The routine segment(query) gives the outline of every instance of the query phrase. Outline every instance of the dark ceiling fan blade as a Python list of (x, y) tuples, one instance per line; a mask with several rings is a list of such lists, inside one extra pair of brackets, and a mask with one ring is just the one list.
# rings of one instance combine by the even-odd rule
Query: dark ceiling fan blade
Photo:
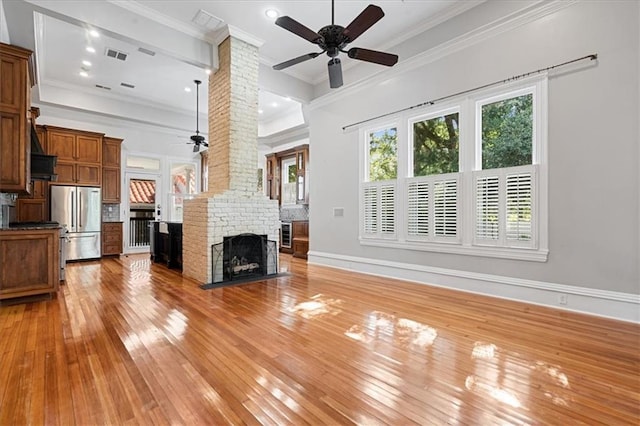
[(343, 80), (341, 66), (341, 62), (339, 58), (335, 57), (328, 62), (328, 68), (330, 88), (337, 88), (343, 86)]
[(350, 58), (356, 59), (388, 66), (392, 66), (396, 64), (398, 60), (398, 55), (372, 50), (361, 48), (351, 48), (347, 53)]
[(342, 34), (348, 38), (348, 42), (352, 42), (384, 16), (384, 12), (380, 7), (369, 4), (344, 30)]
[(276, 19), (275, 24), (313, 43), (317, 44), (321, 37), (320, 35), (297, 21), (287, 16), (283, 16)]
[(321, 52), (315, 52), (309, 53), (287, 61), (274, 65), (273, 68), (275, 70), (281, 70), (287, 68), (291, 66), (305, 61), (317, 57), (325, 51)]

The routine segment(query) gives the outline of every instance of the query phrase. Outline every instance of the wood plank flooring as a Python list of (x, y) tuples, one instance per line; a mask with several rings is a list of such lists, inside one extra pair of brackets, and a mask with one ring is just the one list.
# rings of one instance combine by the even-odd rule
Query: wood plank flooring
[(46, 424), (77, 425), (120, 424), (208, 424), (291, 424), (492, 425), (513, 424), (598, 425), (638, 425), (640, 421), (640, 326), (632, 324), (311, 265), (284, 254), (280, 266), (292, 275), (240, 286), (204, 291), (195, 282), (149, 261), (148, 256), (138, 255), (85, 263), (68, 264), (67, 280), (54, 300), (0, 307), (0, 425)]

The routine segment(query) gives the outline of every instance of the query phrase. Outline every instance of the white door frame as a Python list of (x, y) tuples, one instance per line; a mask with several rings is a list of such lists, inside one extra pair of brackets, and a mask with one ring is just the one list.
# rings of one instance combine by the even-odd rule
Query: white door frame
[(124, 244), (124, 254), (147, 253), (151, 250), (149, 246), (135, 247), (130, 247), (129, 237), (130, 231), (130, 197), (129, 192), (130, 184), (130, 180), (140, 179), (141, 180), (154, 180), (156, 193), (155, 196), (155, 201), (154, 214), (155, 220), (161, 220), (161, 201), (162, 193), (161, 189), (162, 179), (162, 174), (159, 172), (137, 172), (125, 171), (125, 176), (123, 189), (125, 194), (123, 206), (124, 208), (123, 216)]

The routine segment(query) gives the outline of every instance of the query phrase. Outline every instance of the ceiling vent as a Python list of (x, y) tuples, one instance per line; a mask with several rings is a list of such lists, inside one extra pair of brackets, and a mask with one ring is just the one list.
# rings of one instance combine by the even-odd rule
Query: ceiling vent
[(138, 50), (140, 52), (146, 54), (150, 56), (155, 56), (156, 52), (153, 51), (142, 47), (139, 47)]
[(198, 25), (204, 27), (208, 29), (213, 30), (217, 29), (223, 22), (222, 20), (207, 12), (201, 9), (200, 9), (191, 21)]
[(111, 88), (109, 87), (98, 84), (96, 84), (95, 87), (100, 89), (107, 90), (111, 90)]
[(131, 89), (135, 88), (135, 85), (130, 84), (122, 82), (119, 84), (124, 87), (130, 88)]
[(107, 57), (109, 57), (121, 60), (121, 61), (125, 61), (127, 58), (128, 54), (111, 48), (107, 48), (105, 53)]

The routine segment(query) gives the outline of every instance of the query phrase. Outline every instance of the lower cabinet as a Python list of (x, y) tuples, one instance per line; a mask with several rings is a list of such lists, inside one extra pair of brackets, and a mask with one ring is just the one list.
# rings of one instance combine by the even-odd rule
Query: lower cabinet
[(123, 245), (122, 234), (123, 236), (123, 226), (121, 222), (102, 222), (102, 231), (101, 235), (102, 239), (102, 256), (118, 255), (122, 253)]
[(170, 268), (182, 269), (182, 223), (172, 222), (153, 222), (152, 255), (153, 262), (166, 264)]
[(292, 243), (293, 255), (294, 257), (303, 258), (306, 260), (309, 246), (309, 242), (308, 221), (293, 221), (293, 239)]
[(59, 229), (47, 229), (33, 230), (23, 229), (21, 230), (12, 230), (0, 231), (0, 300), (19, 297), (54, 293), (58, 291), (60, 266), (59, 259)]

